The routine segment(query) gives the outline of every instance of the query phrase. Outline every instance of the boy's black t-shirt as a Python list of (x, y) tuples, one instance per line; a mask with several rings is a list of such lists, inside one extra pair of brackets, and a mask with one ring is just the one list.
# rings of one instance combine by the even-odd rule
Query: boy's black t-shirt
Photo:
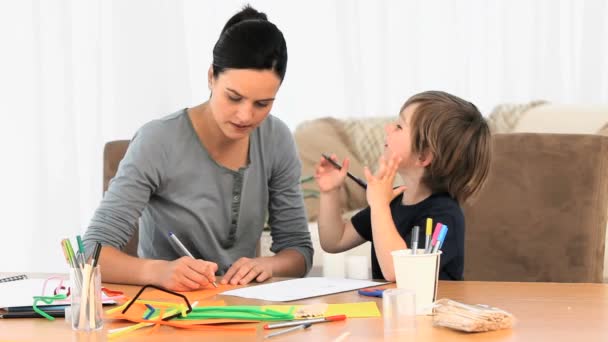
[[(448, 232), (441, 249), (442, 251), (440, 265), (439, 280), (463, 280), (464, 264), (464, 243), (465, 225), (463, 212), (457, 202), (446, 193), (437, 193), (414, 205), (405, 205), (401, 204), (403, 193), (391, 201), (390, 208), (393, 221), (400, 235), (404, 240), (409, 248), (411, 244), (412, 229), (416, 225), (420, 227), (419, 241), (418, 245), (420, 249), (425, 247), (426, 218), (433, 218), (433, 232), (438, 221), (448, 227)], [(372, 264), (372, 275), (374, 279), (384, 279), (374, 248), (371, 222), (370, 207), (366, 207), (351, 218), (352, 224), (361, 237), (372, 242), (371, 256)]]

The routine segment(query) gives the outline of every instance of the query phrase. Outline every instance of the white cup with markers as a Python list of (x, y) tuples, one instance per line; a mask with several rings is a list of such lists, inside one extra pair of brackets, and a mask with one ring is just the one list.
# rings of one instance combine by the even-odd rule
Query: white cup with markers
[(422, 250), (415, 254), (409, 249), (392, 251), (397, 288), (401, 289), (412, 290), (415, 294), (416, 315), (427, 315), (432, 313), (432, 305), (436, 297), (440, 260), (441, 251), (437, 251), (433, 253), (426, 253)]

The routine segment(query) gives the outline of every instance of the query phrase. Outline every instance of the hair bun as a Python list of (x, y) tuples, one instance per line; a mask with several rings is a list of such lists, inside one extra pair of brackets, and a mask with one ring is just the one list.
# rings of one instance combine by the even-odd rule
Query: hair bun
[(243, 9), (230, 18), (223, 29), (213, 49), (213, 74), (216, 78), (226, 69), (242, 69), (273, 70), (282, 82), (284, 78), (287, 62), (287, 48), (283, 34), (275, 25), (268, 20), (266, 14), (258, 11), (247, 4)]
[(248, 4), (240, 11), (231, 17), (227, 22), (221, 32), (222, 34), (227, 30), (233, 26), (241, 22), (248, 20), (257, 20), (268, 21), (266, 14), (258, 11), (252, 7)]

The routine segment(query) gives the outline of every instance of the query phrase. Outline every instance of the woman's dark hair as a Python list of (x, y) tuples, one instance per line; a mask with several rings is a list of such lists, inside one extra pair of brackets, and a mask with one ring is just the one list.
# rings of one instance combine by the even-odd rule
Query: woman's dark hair
[(287, 52), (286, 43), (282, 33), (276, 26), (267, 20), (266, 14), (259, 12), (247, 4), (243, 9), (227, 21), (213, 50), (213, 72), (215, 78), (226, 69), (244, 69), (273, 70), (282, 81), (285, 75), (287, 62)]

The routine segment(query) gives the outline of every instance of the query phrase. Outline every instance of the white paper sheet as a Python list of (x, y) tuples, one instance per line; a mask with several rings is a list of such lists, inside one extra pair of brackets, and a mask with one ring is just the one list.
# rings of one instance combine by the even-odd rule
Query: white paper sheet
[[(53, 291), (59, 284), (59, 279), (50, 279), (47, 283), (45, 293), (42, 293), (45, 279), (24, 279), (4, 283), (0, 283), (0, 308), (17, 307), (31, 307), (33, 304), (33, 296), (53, 296)], [(70, 305), (70, 300), (68, 297), (66, 300), (54, 301), (51, 305)], [(112, 300), (108, 300), (106, 295), (102, 292), (103, 303), (108, 304), (116, 302)], [(63, 280), (63, 286), (69, 286), (69, 280)], [(43, 307), (48, 306), (41, 302), (40, 301), (39, 307)]]
[(386, 284), (386, 282), (378, 282), (365, 280), (361, 280), (338, 278), (314, 277), (303, 278), (283, 281), (232, 290), (221, 293), (223, 295), (237, 296), (239, 297), (279, 302), (290, 301), (348, 291), (363, 288)]

